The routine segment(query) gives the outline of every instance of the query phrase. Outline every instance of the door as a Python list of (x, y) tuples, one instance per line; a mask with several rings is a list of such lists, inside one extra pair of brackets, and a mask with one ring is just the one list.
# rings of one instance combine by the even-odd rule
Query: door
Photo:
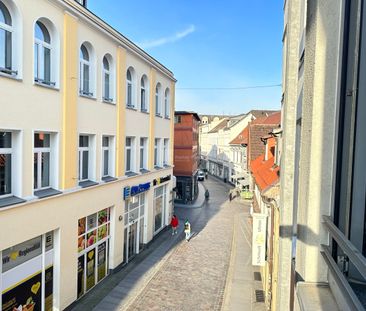
[(124, 263), (128, 263), (137, 253), (137, 245), (138, 241), (137, 238), (138, 222), (137, 222), (130, 224), (124, 231)]

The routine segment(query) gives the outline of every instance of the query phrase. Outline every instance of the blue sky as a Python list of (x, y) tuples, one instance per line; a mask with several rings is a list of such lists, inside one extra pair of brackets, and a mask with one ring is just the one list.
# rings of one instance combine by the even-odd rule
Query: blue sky
[(176, 110), (192, 110), (200, 113), (223, 114), (238, 114), (253, 109), (280, 109), (281, 87), (235, 90), (219, 90), (215, 89), (203, 90), (180, 88), (196, 88), (241, 87), (280, 84), (281, 80), (283, 13), (283, 1), (273, 0), (168, 0), (110, 1), (88, 0), (88, 8), (134, 42), (141, 46), (151, 55), (171, 70), (178, 81), (176, 88)]

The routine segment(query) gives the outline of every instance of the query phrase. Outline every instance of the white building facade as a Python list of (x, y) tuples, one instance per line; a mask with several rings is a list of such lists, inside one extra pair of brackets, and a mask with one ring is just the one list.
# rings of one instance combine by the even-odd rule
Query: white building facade
[(4, 310), (26, 305), (33, 306), (35, 310), (63, 309), (89, 291), (115, 268), (132, 260), (169, 222), (172, 212), (172, 170), (174, 127), (175, 78), (170, 71), (76, 1), (70, 0), (34, 1), (0, 0), (0, 51), (0, 73), (1, 95), (0, 102), (0, 222), (0, 303)]

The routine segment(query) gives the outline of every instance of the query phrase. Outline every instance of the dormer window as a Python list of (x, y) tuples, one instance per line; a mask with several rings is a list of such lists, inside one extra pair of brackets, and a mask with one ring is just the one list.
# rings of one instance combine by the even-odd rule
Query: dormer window
[(76, 0), (76, 2), (80, 3), (82, 6), (87, 7), (87, 0)]

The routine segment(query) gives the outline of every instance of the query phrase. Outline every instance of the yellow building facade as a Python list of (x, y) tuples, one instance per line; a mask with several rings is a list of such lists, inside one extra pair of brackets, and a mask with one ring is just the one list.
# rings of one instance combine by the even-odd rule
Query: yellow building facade
[(174, 91), (176, 81), (173, 73), (77, 2), (70, 0), (34, 1), (0, 0), (0, 29), (7, 39), (0, 41), (6, 52), (0, 58), (0, 251), (2, 259), (0, 266), (0, 304), (4, 309), (34, 304), (34, 310), (62, 310), (89, 291), (115, 268), (130, 261), (169, 223), (172, 212), (172, 182)]

